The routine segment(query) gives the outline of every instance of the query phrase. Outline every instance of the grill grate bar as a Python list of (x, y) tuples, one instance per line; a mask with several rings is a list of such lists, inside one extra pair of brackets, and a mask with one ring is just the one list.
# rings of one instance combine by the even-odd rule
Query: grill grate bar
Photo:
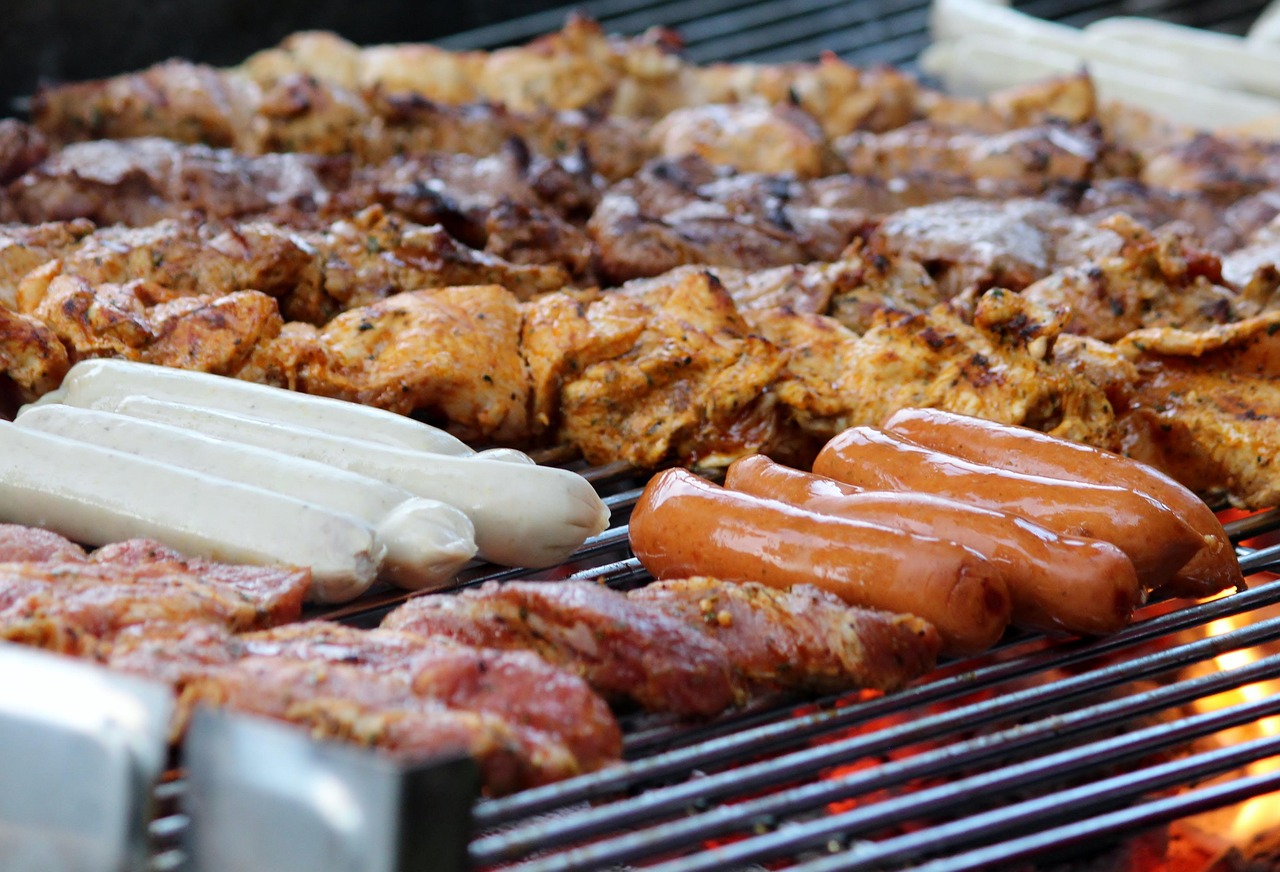
[[(819, 781), (786, 792), (721, 808), (650, 830), (599, 843), (555, 859), (564, 869), (589, 868), (626, 862), (754, 827), (756, 823), (793, 815), (874, 791), (907, 784), (913, 779), (945, 776), (1088, 734), (1200, 698), (1280, 675), (1280, 654), (1241, 667), (1092, 706), (889, 763), (839, 779)], [(981, 787), (971, 784), (914, 793), (904, 800), (874, 806), (874, 818), (858, 823), (858, 815), (833, 815), (819, 824), (792, 828), (658, 867), (663, 872), (701, 872), (759, 862), (821, 845), (850, 829), (856, 821), (863, 830), (922, 818), (926, 813), (956, 808), (957, 802), (975, 802), (1013, 785), (1023, 789), (1037, 785), (1036, 774), (1045, 758), (1038, 762), (1008, 767), (1002, 779)], [(1217, 712), (1198, 720), (1185, 719), (1175, 730), (1166, 725), (1129, 734), (1089, 762), (1094, 765), (1115, 763), (1248, 722), (1275, 710), (1280, 703), (1268, 700)], [(1070, 752), (1077, 765), (1087, 746)], [(1061, 775), (1060, 769), (1049, 768), (1045, 778)]]
[(928, 8), (920, 7), (895, 15), (869, 19), (855, 26), (836, 29), (829, 32), (819, 29), (808, 34), (807, 38), (771, 44), (766, 51), (762, 48), (754, 49), (751, 55), (753, 60), (766, 63), (781, 62), (790, 57), (817, 57), (822, 51), (829, 50), (844, 58), (866, 64), (895, 61), (906, 67), (929, 41), (923, 29), (927, 26)]
[[(917, 872), (971, 872), (1004, 867), (1005, 863), (1036, 858), (1048, 852), (1084, 845), (1097, 845), (1101, 840), (1131, 835), (1153, 825), (1164, 824), (1189, 816), (1221, 808), (1280, 789), (1280, 770), (1267, 773), (1239, 777), (1227, 782), (1171, 797), (1149, 800), (1138, 806), (1096, 816), (1090, 819), (1004, 841), (999, 844), (942, 860), (925, 863), (916, 867)], [(813, 863), (804, 872), (828, 872)], [(1275, 738), (1270, 738), (1274, 753), (1280, 752)]]
[[(1280, 637), (1280, 618), (1274, 618), (1226, 633), (1103, 667), (1028, 689), (1002, 693), (992, 699), (917, 718), (908, 723), (833, 742), (646, 793), (621, 804), (600, 807), (519, 828), (472, 842), (472, 859), (478, 862), (491, 862), (520, 855), (527, 840), (544, 848), (576, 841), (682, 812), (686, 807), (737, 794), (748, 793), (815, 776), (824, 769), (855, 759), (888, 752), (910, 743), (936, 739), (957, 730), (964, 731), (1012, 717), (1023, 717), (1075, 698), (1140, 679), (1156, 676), (1219, 656), (1226, 651), (1239, 649)], [(1280, 600), (1280, 589), (1259, 588), (1274, 601)], [(526, 869), (558, 869), (567, 867), (533, 865)]]
[(923, 7), (901, 11), (899, 6), (891, 12), (885, 10), (885, 3), (872, 1), (829, 5), (824, 4), (816, 8), (806, 7), (804, 14), (762, 21), (760, 25), (748, 28), (735, 28), (733, 20), (725, 24), (730, 31), (702, 44), (690, 43), (685, 54), (696, 62), (742, 59), (762, 60), (770, 56), (766, 52), (789, 59), (817, 57), (824, 49), (837, 49), (826, 41), (839, 32), (854, 28), (867, 36), (857, 44), (869, 45), (884, 37), (921, 29), (927, 16)]
[[(948, 849), (967, 847), (982, 839), (998, 840), (1022, 834), (1028, 830), (1070, 816), (1086, 817), (1113, 809), (1115, 805), (1141, 797), (1144, 793), (1171, 788), (1228, 772), (1248, 764), (1280, 754), (1280, 737), (1266, 737), (1213, 750), (1180, 760), (1141, 768), (1133, 772), (979, 814), (926, 831), (885, 841), (872, 846), (861, 846), (853, 853), (795, 867), (810, 872), (851, 872), (855, 870), (880, 870)], [(1066, 751), (1036, 763), (1061, 766), (1065, 773), (1080, 764), (1075, 751)], [(968, 781), (981, 782), (986, 776), (980, 776)], [(1088, 746), (1080, 751), (1093, 751), (1096, 746)]]
[(895, 694), (833, 711), (824, 711), (740, 732), (696, 746), (669, 752), (621, 767), (615, 767), (542, 788), (534, 788), (509, 797), (479, 802), (476, 808), (476, 823), (482, 829), (561, 807), (611, 796), (695, 769), (703, 770), (799, 743), (833, 730), (846, 729), (914, 707), (953, 699), (961, 695), (1057, 667), (1064, 668), (1129, 649), (1166, 635), (1280, 602), (1280, 585), (1265, 586), (1144, 620), (1109, 638), (1063, 642), (1051, 650), (1031, 653), (1017, 659), (974, 667)]

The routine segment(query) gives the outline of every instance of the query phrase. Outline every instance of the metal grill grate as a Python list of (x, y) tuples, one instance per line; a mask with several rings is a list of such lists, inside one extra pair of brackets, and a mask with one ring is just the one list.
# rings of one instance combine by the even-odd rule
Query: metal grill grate
[[(928, 42), (928, 2), (893, 0), (758, 0), (752, 3), (741, 0), (587, 0), (447, 37), (436, 42), (450, 48), (488, 48), (520, 43), (559, 28), (570, 13), (577, 11), (597, 19), (608, 32), (634, 36), (658, 24), (678, 31), (689, 59), (701, 63), (724, 61), (785, 62), (815, 59), (826, 50), (858, 65), (888, 63), (910, 69)], [(1090, 0), (1032, 0), (1012, 4), (1022, 12), (1080, 27), (1110, 15), (1144, 15), (1226, 32), (1244, 33), (1263, 5), (1255, 0), (1231, 0), (1210, 4), (1181, 0), (1134, 0), (1122, 3)]]
[[(474, 806), (473, 867), (550, 871), (642, 867), (668, 872), (759, 867), (822, 870), (918, 868), (932, 870), (1004, 869), (1098, 851), (1114, 839), (1279, 789), (1280, 773), (1240, 775), (1241, 766), (1280, 754), (1280, 736), (1231, 741), (1223, 732), (1280, 713), (1280, 700), (1247, 698), (1218, 709), (1192, 709), (1193, 702), (1259, 681), (1280, 679), (1280, 585), (1265, 586), (1184, 609), (1155, 604), (1127, 631), (1103, 640), (1050, 641), (1032, 636), (1014, 637), (982, 659), (948, 666), (908, 691), (880, 698), (836, 698), (779, 705), (692, 727), (641, 716), (627, 719), (626, 765)], [(927, 42), (927, 3), (869, 1), (592, 0), (573, 7), (597, 18), (608, 31), (633, 35), (659, 23), (681, 32), (691, 60), (809, 60), (828, 49), (855, 63), (910, 64)], [(625, 520), (642, 484), (623, 468), (580, 470), (595, 482), (621, 524), (588, 543), (570, 563), (541, 577), (601, 577), (623, 589), (648, 579), (628, 552)], [(1079, 25), (1113, 14), (1145, 14), (1242, 33), (1258, 10), (1259, 3), (1109, 3), (1033, 0), (1017, 6), (1031, 14)], [(520, 43), (561, 26), (570, 6), (439, 40), (452, 49)], [(183, 817), (177, 811), (154, 822), (155, 869), (178, 868)], [(388, 592), (324, 616), (370, 627), (406, 596)], [(1279, 511), (1230, 524), (1234, 542), (1280, 528)], [(477, 569), (465, 582), (529, 576), (528, 571)], [(1250, 571), (1280, 561), (1276, 546), (1244, 557)], [(1239, 615), (1244, 625), (1208, 636), (1205, 629)], [(1228, 666), (1215, 659), (1234, 651), (1248, 654)]]

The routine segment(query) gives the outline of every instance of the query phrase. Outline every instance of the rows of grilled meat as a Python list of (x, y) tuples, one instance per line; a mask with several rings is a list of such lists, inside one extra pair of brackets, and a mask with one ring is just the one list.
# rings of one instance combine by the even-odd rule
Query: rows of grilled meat
[(179, 694), (172, 737), (179, 738), (195, 705), (215, 705), (290, 722), (318, 737), (347, 740), (407, 757), (465, 751), (478, 761), (487, 791), (498, 794), (591, 771), (620, 759), (622, 734), (607, 701), (683, 717), (708, 717), (778, 692), (840, 692), (856, 688), (894, 690), (931, 668), (940, 647), (935, 629), (919, 618), (854, 609), (815, 589), (785, 592), (700, 578), (670, 582), (628, 595), (588, 582), (490, 584), (457, 598), (435, 597), (391, 613), (385, 629), (366, 631), (322, 621), (298, 622), (309, 578), (305, 570), (237, 566), (187, 558), (152, 542), (134, 540), (86, 552), (60, 536), (38, 529), (0, 524), (0, 639), (100, 661), (107, 666), (166, 682)]
[[(848, 425), (875, 424), (903, 405), (934, 405), (1028, 426), (1148, 458), (1197, 489), (1215, 482), (1242, 505), (1265, 505), (1277, 496), (1264, 471), (1273, 454), (1274, 374), (1263, 355), (1231, 352), (1242, 344), (1266, 345), (1274, 318), (1274, 230), (1265, 225), (1245, 247), (1222, 260), (1171, 229), (1155, 235), (1121, 215), (1097, 224), (1044, 201), (962, 201), (913, 208), (889, 216), (834, 261), (762, 269), (686, 266), (609, 291), (558, 291), (545, 269), (498, 263), (466, 249), (441, 230), (413, 224), (377, 207), (309, 236), (260, 222), (196, 225), (175, 220), (137, 229), (103, 228), (79, 222), (8, 229), (10, 245), (0, 252), (2, 285), (19, 311), (0, 310), (0, 333), (8, 376), (30, 398), (54, 387), (72, 359), (103, 355), (198, 368), (427, 416), (478, 442), (573, 445), (594, 462), (624, 460), (648, 468), (670, 460), (714, 466), (756, 449), (797, 457)], [(1222, 363), (1213, 392), (1162, 387), (1180, 358)], [(279, 311), (323, 311), (341, 296), (352, 307), (317, 327), (309, 320), (285, 321)]]
[[(476, 137), (485, 156), (359, 154), (360, 160), (270, 151), (274, 145), (206, 133), (212, 105), (183, 108), (184, 84), (215, 73), (174, 65), (73, 90), (115, 127), (76, 127), (73, 102), (49, 94), (41, 121), (56, 138), (156, 133), (239, 145), (247, 154), (152, 139), (77, 143), (43, 157), (38, 133), (14, 125), (3, 148), (9, 217), (64, 222), (11, 229), (0, 255), (0, 297), (18, 310), (0, 313), (0, 360), (23, 400), (51, 388), (72, 359), (104, 353), (219, 372), (419, 414), (477, 442), (572, 445), (593, 462), (720, 464), (755, 449), (797, 459), (848, 424), (874, 424), (901, 405), (936, 405), (1030, 426), (1148, 458), (1197, 488), (1214, 483), (1242, 505), (1265, 505), (1276, 497), (1263, 472), (1272, 459), (1273, 373), (1236, 348), (1265, 345), (1276, 279), (1272, 146), (1192, 133), (1099, 106), (1086, 77), (1076, 77), (979, 103), (943, 98), (890, 75), (863, 77), (836, 61), (781, 69), (696, 68), (666, 59), (648, 72), (662, 81), (734, 82), (715, 105), (687, 105), (659, 88), (652, 103), (632, 104), (630, 58), (670, 59), (664, 47), (609, 41), (576, 23), (538, 50), (506, 56), (501, 65), (604, 63), (608, 109), (545, 93), (497, 114), (591, 112), (572, 120), (589, 128), (649, 119), (664, 150), (639, 153), (633, 175), (606, 185), (599, 170), (613, 159), (589, 149), (549, 148), (536, 138)], [(318, 90), (353, 88), (367, 104), (393, 92), (342, 78), (367, 62), (386, 76), (390, 68), (338, 44), (305, 37), (234, 72), (269, 90), (303, 75)], [(740, 141), (774, 142), (757, 127), (734, 125), (760, 106), (742, 101), (753, 94), (772, 100), (779, 131), (803, 128), (794, 113), (824, 108), (820, 168), (796, 136), (779, 134), (788, 173), (735, 171)], [(444, 137), (462, 114), (492, 119), (495, 109), (472, 105), (475, 61), (427, 50), (413, 62), (463, 64), (455, 96), (415, 95)], [(1167, 376), (1189, 358), (1224, 362), (1213, 396)], [(386, 129), (360, 113), (325, 130)], [(773, 92), (784, 79), (800, 90), (790, 106)], [(97, 229), (74, 218), (143, 225)], [(1164, 331), (1129, 343), (1131, 331)]]

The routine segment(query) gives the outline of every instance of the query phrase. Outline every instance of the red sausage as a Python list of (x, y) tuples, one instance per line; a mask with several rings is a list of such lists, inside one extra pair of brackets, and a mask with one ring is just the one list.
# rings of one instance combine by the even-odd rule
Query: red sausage
[(813, 472), (866, 489), (920, 491), (1027, 518), (1057, 534), (1099, 539), (1115, 544), (1130, 558), (1142, 584), (1149, 590), (1163, 585), (1203, 546), (1203, 539), (1169, 508), (1146, 496), (1124, 488), (1067, 481), (1000, 470), (935, 451), (870, 427), (853, 427), (830, 439), (814, 463)]
[(1071, 481), (1120, 486), (1140, 493), (1162, 503), (1181, 516), (1204, 540), (1204, 546), (1179, 570), (1165, 589), (1176, 597), (1204, 597), (1231, 587), (1243, 588), (1244, 582), (1233, 546), (1217, 517), (1199, 497), (1170, 477), (1152, 467), (1126, 457), (1029, 429), (933, 409), (904, 409), (892, 415), (884, 425), (885, 430), (929, 448), (1009, 471)]
[(954, 543), (913, 535), (885, 527), (816, 514), (777, 501), (758, 498), (719, 487), (683, 469), (669, 469), (651, 479), (631, 515), (631, 547), (645, 568), (659, 579), (706, 575), (732, 581), (757, 581), (778, 589), (809, 583), (838, 595), (850, 604), (915, 615), (933, 624), (942, 638), (944, 652), (954, 655), (976, 653), (995, 643), (1006, 628), (1012, 610), (1009, 593), (997, 570), (982, 555)]
[(1013, 623), (1027, 628), (1083, 634), (1106, 634), (1125, 628), (1144, 593), (1130, 559), (1114, 545), (1099, 540), (1059, 536), (1026, 519), (924, 493), (863, 491), (833, 480), (778, 464), (761, 454), (736, 460), (726, 471), (725, 487), (756, 496), (783, 501), (799, 508), (956, 542), (983, 554), (999, 569), (1011, 593)]

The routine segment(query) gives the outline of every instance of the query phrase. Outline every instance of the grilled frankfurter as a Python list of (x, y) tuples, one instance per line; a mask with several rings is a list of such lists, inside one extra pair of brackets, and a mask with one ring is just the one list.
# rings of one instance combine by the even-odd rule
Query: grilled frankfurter
[(224, 479), (257, 486), (337, 512), (353, 515), (371, 524), (377, 541), (385, 552), (379, 572), (403, 587), (420, 589), (438, 585), (453, 576), (476, 552), (473, 525), (463, 512), (440, 501), (420, 498), (393, 485), (320, 463), (253, 446), (213, 438), (189, 430), (99, 410), (56, 404), (25, 407), (14, 421), (18, 426), (120, 451)]
[(389, 483), (422, 497), (439, 500), (460, 509), (473, 522), (479, 555), (493, 562), (511, 566), (546, 567), (563, 561), (589, 537), (606, 529), (610, 512), (589, 482), (571, 471), (526, 463), (435, 454), (354, 439), (210, 409), (197, 408), (135, 396), (110, 404), (114, 412), (190, 429), (222, 439), (249, 444), (317, 461)]
[(428, 452), (462, 456), (473, 454), (472, 449), (448, 432), (392, 412), (336, 399), (316, 396), (224, 376), (164, 366), (106, 358), (81, 361), (70, 369), (58, 389), (42, 397), (37, 404), (60, 403), (82, 407), (109, 408), (112, 402), (134, 395), (231, 412), (277, 422), (315, 428), (333, 434)]
[(1026, 628), (1082, 634), (1107, 634), (1126, 627), (1135, 608), (1143, 602), (1144, 592), (1130, 560), (1118, 547), (1104, 541), (1056, 535), (1029, 520), (926, 493), (861, 491), (856, 487), (779, 464), (760, 454), (736, 460), (726, 471), (725, 487), (752, 495), (784, 502), (804, 509), (956, 542), (983, 554), (999, 569), (1010, 591), (1013, 623)]
[(346, 601), (365, 591), (373, 580), (383, 553), (371, 527), (362, 520), (261, 488), (214, 477), (113, 450), (0, 422), (0, 520), (45, 527), (78, 542), (95, 546), (137, 538), (154, 539), (187, 554), (228, 562), (309, 567), (312, 575), (311, 598), (324, 602)]
[(1058, 534), (1105, 540), (1117, 546), (1130, 558), (1142, 584), (1149, 590), (1163, 586), (1203, 546), (1203, 538), (1165, 505), (1145, 495), (1120, 487), (1074, 482), (1002, 470), (935, 451), (872, 427), (853, 427), (832, 438), (819, 453), (812, 471), (865, 489), (922, 491), (1026, 518)]
[(882, 428), (931, 449), (1001, 469), (1070, 481), (1119, 486), (1145, 495), (1171, 508), (1205, 540), (1202, 549), (1176, 573), (1164, 589), (1175, 596), (1202, 597), (1232, 587), (1243, 588), (1244, 582), (1233, 546), (1217, 517), (1200, 498), (1170, 477), (1152, 467), (1126, 457), (1029, 429), (933, 409), (906, 409), (893, 414)]
[(817, 513), (719, 487), (683, 469), (669, 469), (650, 479), (630, 518), (631, 547), (639, 561), (658, 579), (708, 575), (731, 581), (756, 581), (779, 589), (807, 583), (832, 592), (850, 604), (916, 615), (935, 625), (942, 639), (944, 652), (955, 655), (976, 653), (994, 644), (1004, 632), (1011, 614), (1010, 594), (998, 570), (980, 554), (955, 543)]

